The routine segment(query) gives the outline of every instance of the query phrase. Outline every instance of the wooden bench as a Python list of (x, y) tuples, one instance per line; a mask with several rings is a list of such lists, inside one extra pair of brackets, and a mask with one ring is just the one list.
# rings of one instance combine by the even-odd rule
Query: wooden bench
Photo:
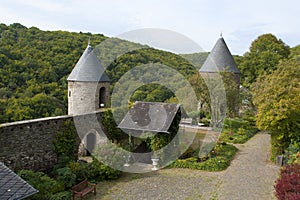
[(73, 200), (75, 200), (76, 197), (78, 197), (82, 200), (83, 197), (88, 194), (92, 192), (93, 192), (95, 196), (96, 194), (96, 184), (92, 184), (90, 183), (86, 180), (83, 181), (76, 185), (72, 187), (73, 196)]

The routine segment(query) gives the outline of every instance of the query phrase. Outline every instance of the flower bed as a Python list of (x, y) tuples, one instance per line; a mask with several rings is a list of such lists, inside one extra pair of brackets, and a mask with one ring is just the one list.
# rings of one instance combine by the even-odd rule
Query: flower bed
[(256, 134), (258, 130), (252, 122), (246, 120), (240, 119), (227, 119), (225, 122), (223, 130), (220, 136), (219, 140), (224, 142), (238, 144), (243, 144)]
[(211, 171), (220, 171), (225, 170), (229, 166), (231, 161), (234, 157), (238, 149), (232, 145), (231, 145), (224, 143), (220, 143), (216, 145), (216, 147), (204, 158), (192, 157), (185, 159), (179, 159), (175, 161), (168, 167), (173, 168), (187, 168), (200, 170)]

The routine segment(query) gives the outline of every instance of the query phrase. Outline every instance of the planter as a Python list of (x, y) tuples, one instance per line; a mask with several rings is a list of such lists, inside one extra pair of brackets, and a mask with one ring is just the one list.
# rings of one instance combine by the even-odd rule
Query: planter
[(122, 166), (127, 167), (131, 166), (130, 165), (129, 163), (130, 161), (130, 156), (127, 157), (125, 156), (122, 157), (125, 158), (125, 164)]
[(152, 170), (158, 170), (157, 166), (158, 164), (159, 158), (153, 158), (151, 159), (152, 161), (152, 166), (153, 164)]

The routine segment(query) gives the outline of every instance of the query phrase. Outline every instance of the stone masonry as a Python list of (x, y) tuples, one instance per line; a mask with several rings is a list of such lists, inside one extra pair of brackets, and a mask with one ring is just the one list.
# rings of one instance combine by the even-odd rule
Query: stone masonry
[(102, 127), (101, 120), (104, 113), (100, 111), (92, 113), (83, 115), (73, 116), (69, 115), (65, 116), (43, 118), (32, 120), (21, 121), (3, 124), (0, 125), (0, 161), (13, 170), (28, 169), (38, 171), (44, 171), (46, 172), (52, 169), (55, 164), (57, 164), (57, 157), (54, 151), (53, 144), (52, 142), (54, 137), (61, 129), (61, 124), (67, 120), (73, 120), (71, 121), (81, 122), (87, 126), (80, 126), (80, 134), (75, 133), (78, 142), (77, 149), (78, 149), (81, 141), (80, 138), (84, 138), (86, 134), (90, 133), (92, 128), (94, 135), (97, 128), (92, 127), (96, 118), (98, 124)]

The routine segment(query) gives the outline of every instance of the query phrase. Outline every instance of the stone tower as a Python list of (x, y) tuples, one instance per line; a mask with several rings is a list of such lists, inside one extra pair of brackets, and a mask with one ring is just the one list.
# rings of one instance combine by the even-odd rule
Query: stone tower
[(203, 74), (208, 73), (214, 73), (227, 72), (231, 73), (233, 78), (239, 88), (240, 82), (240, 77), (241, 73), (237, 67), (233, 57), (228, 48), (222, 36), (221, 38), (219, 38), (209, 55), (203, 65), (199, 71), (199, 72)]
[(67, 80), (68, 82), (68, 115), (75, 115), (94, 112), (99, 109), (107, 106), (109, 101), (110, 95), (110, 89), (109, 91), (110, 84), (110, 80), (100, 62), (92, 50), (92, 48), (89, 43), (86, 49), (73, 69)]
[[(212, 80), (216, 78), (221, 72), (225, 72), (229, 73), (229, 75), (230, 79), (234, 81), (235, 85), (229, 85), (231, 89), (231, 91), (235, 91), (236, 92), (230, 94), (232, 96), (233, 94), (233, 98), (227, 99), (227, 105), (233, 112), (233, 113), (237, 114), (239, 109), (238, 104), (239, 106), (239, 95), (240, 79), (241, 73), (237, 67), (237, 66), (232, 55), (229, 50), (222, 36), (217, 40), (217, 41), (203, 65), (200, 69), (199, 71), (201, 75), (205, 78), (206, 77)], [(226, 91), (226, 96), (231, 92), (227, 91)], [(224, 82), (225, 86), (228, 83)], [(222, 79), (224, 79), (223, 76)], [(234, 87), (236, 88), (231, 88)]]

